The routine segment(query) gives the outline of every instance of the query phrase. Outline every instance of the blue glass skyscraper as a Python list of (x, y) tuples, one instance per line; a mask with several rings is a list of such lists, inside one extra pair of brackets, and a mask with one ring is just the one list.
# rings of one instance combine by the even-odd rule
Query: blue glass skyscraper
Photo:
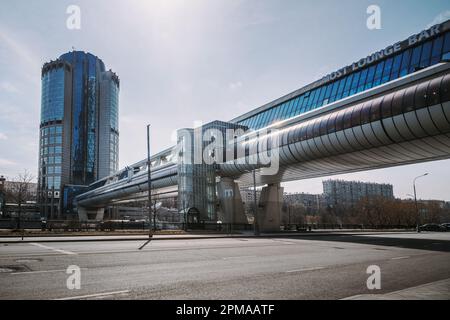
[(111, 71), (106, 71), (105, 65), (102, 60), (92, 54), (79, 51), (73, 51), (62, 55), (57, 60), (44, 64), (42, 71), (42, 89), (40, 133), (39, 180), (39, 199), (44, 216), (53, 218), (59, 216), (62, 196), (66, 186), (73, 185), (84, 186), (109, 175), (118, 169), (118, 150), (119, 136), (118, 119), (119, 79), (117, 75)]

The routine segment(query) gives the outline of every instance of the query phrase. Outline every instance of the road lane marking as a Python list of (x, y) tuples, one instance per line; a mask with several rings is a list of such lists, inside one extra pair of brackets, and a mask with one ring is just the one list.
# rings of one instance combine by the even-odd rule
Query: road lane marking
[(292, 273), (301, 272), (312, 271), (325, 269), (325, 267), (313, 267), (309, 268), (305, 268), (293, 270), (287, 271), (284, 273)]
[(36, 246), (42, 248), (50, 250), (64, 254), (69, 255), (77, 255), (77, 253), (72, 252), (55, 248), (41, 244), (37, 243), (30, 243), (30, 245)]
[(55, 300), (75, 300), (91, 298), (107, 297), (109, 296), (121, 294), (125, 294), (130, 292), (130, 290), (124, 290), (120, 291), (117, 291), (101, 293), (93, 294), (78, 296), (69, 297), (54, 299)]
[[(60, 269), (62, 270), (47, 270), (35, 271), (31, 271), (17, 272), (9, 273), (12, 275), (32, 274), (52, 273), (63, 272), (65, 273), (68, 270), (64, 269)], [(86, 270), (89, 268), (81, 268), (81, 270)]]
[(396, 257), (391, 259), (392, 260), (396, 260), (407, 259), (411, 257), (409, 256), (404, 256), (400, 257)]
[(248, 258), (257, 257), (255, 256), (232, 256), (230, 257), (225, 257), (221, 259), (225, 260), (234, 259), (244, 258)]

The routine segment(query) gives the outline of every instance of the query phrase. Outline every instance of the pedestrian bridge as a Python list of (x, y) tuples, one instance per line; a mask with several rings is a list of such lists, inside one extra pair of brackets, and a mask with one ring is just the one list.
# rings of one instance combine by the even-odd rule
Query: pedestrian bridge
[[(368, 170), (450, 158), (450, 63), (445, 62), (424, 69), (374, 88), (257, 130), (249, 130), (229, 143), (246, 151), (241, 157), (236, 155), (231, 161), (217, 163), (206, 169), (222, 182), (217, 184), (218, 202), (225, 208), (226, 190), (233, 190), (238, 194), (239, 187), (253, 185), (253, 170), (255, 170), (256, 185), (268, 185), (266, 199), (268, 203), (276, 203), (283, 192), (278, 183), (289, 181)], [(88, 191), (78, 196), (76, 201), (78, 208), (101, 208), (114, 203), (145, 197), (148, 191), (147, 160), (143, 160), (91, 185)], [(196, 198), (203, 196), (184, 190), (186, 174), (179, 174), (183, 164), (182, 153), (179, 144), (153, 156), (151, 160), (151, 177), (152, 193), (157, 197), (172, 196), (179, 193), (190, 206), (203, 207), (205, 220), (212, 217), (214, 201), (199, 200), (203, 205), (196, 205)], [(262, 169), (267, 166), (248, 161), (262, 151), (276, 152), (279, 156), (277, 174), (264, 175)], [(235, 211), (235, 205), (241, 197), (233, 194), (230, 205), (234, 208), (223, 211)]]

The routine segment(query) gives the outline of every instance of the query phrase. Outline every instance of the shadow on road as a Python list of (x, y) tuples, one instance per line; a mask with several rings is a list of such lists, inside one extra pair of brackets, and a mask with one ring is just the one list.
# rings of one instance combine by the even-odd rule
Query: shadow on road
[(280, 236), (275, 238), (302, 239), (312, 241), (323, 241), (342, 242), (382, 246), (405, 248), (422, 250), (446, 252), (450, 252), (450, 241), (445, 240), (419, 239), (398, 238), (378, 236), (348, 235), (319, 235), (307, 236), (300, 235), (287, 237)]

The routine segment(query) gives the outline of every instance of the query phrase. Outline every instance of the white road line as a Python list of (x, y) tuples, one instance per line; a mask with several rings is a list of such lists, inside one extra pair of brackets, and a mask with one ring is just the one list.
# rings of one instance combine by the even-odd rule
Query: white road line
[(411, 257), (409, 256), (404, 256), (400, 257), (396, 257), (391, 259), (392, 260), (396, 260), (407, 259)]
[(235, 259), (246, 258), (257, 257), (255, 256), (230, 256), (232, 257), (227, 257), (221, 258), (224, 260)]
[(309, 268), (306, 268), (294, 270), (287, 271), (284, 273), (294, 273), (299, 272), (312, 271), (325, 269), (325, 267), (313, 267)]
[[(64, 272), (68, 271), (66, 269), (62, 269), (60, 270), (51, 270), (33, 271), (17, 272), (9, 273), (12, 275), (32, 274), (52, 273)], [(89, 268), (81, 268), (81, 270), (86, 270)]]
[(123, 291), (119, 291), (100, 293), (87, 295), (77, 296), (63, 298), (53, 299), (56, 300), (74, 300), (101, 297), (106, 297), (114, 295), (123, 294), (125, 294), (130, 292), (130, 290), (121, 290)]
[(72, 252), (64, 250), (58, 249), (52, 247), (37, 243), (30, 243), (31, 245), (39, 247), (50, 250), (58, 252), (63, 254), (70, 255), (77, 255), (77, 253)]

